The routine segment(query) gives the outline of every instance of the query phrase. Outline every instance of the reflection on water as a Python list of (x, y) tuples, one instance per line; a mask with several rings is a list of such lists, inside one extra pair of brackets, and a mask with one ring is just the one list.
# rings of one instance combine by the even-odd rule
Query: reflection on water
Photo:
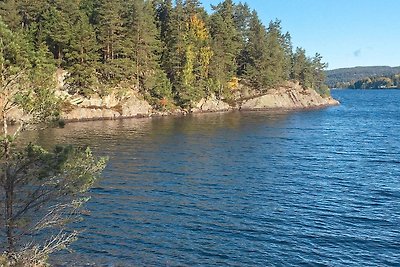
[(323, 265), (336, 266), (397, 265), (399, 256), (400, 190), (399, 134), (400, 130), (400, 92), (382, 91), (378, 92), (343, 91), (334, 93), (342, 101), (342, 106), (316, 111), (285, 113), (250, 113), (202, 114), (193, 116), (76, 123), (67, 124), (66, 129), (51, 129), (29, 133), (29, 138), (37, 140), (47, 146), (56, 143), (84, 144), (91, 146), (98, 155), (107, 155), (111, 158), (103, 178), (92, 191), (93, 198), (87, 206), (91, 213), (77, 227), (84, 230), (80, 239), (74, 244), (75, 254), (59, 254), (55, 262), (63, 266), (259, 266)]
[(84, 144), (96, 148), (107, 144), (108, 141), (114, 142), (119, 139), (134, 139), (134, 142), (140, 143), (142, 139), (147, 143), (155, 143), (160, 144), (173, 139), (179, 140), (180, 137), (185, 137), (187, 142), (196, 137), (212, 138), (222, 132), (240, 131), (244, 130), (256, 132), (258, 127), (278, 125), (283, 123), (288, 115), (287, 113), (275, 113), (269, 114), (261, 113), (247, 113), (232, 112), (228, 113), (197, 114), (184, 117), (161, 117), (153, 118), (99, 121), (72, 123), (67, 124), (65, 128), (51, 128), (40, 131), (28, 132), (24, 133), (25, 139), (38, 141), (44, 146), (49, 147), (54, 144), (65, 143)]

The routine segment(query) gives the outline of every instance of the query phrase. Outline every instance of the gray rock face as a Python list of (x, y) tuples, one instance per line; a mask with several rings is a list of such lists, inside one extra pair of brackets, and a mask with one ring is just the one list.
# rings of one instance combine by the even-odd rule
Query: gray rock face
[(191, 111), (194, 112), (216, 112), (227, 111), (232, 109), (230, 105), (223, 101), (216, 98), (214, 94), (212, 96), (206, 99), (204, 98), (199, 101)]
[(315, 108), (334, 105), (338, 105), (340, 103), (332, 98), (324, 98), (318, 94), (315, 90), (302, 88), (298, 83), (293, 83), (291, 82), (284, 86), (277, 89), (269, 90), (265, 95), (257, 97), (244, 101), (241, 106), (241, 109), (246, 110), (274, 109), (300, 109)]
[(147, 101), (139, 99), (137, 96), (131, 96), (131, 97), (122, 103), (122, 117), (127, 117), (144, 116), (148, 116), (152, 114), (152, 107)]
[(71, 106), (69, 110), (63, 112), (62, 117), (64, 120), (73, 121), (103, 119), (114, 119), (127, 117), (146, 116), (150, 116), (152, 113), (152, 107), (147, 101), (143, 100), (134, 92), (130, 92), (128, 95), (121, 99), (117, 98), (114, 93), (102, 98), (98, 97), (86, 98), (81, 97), (80, 99), (72, 98), (70, 101)]
[(72, 111), (65, 113), (62, 114), (62, 118), (69, 121), (91, 120), (100, 119), (112, 119), (120, 117), (121, 115), (119, 112), (108, 109), (96, 108), (91, 108), (77, 107), (72, 110)]
[[(142, 117), (151, 116), (154, 112), (150, 104), (146, 101), (135, 91), (131, 91), (121, 99), (112, 94), (103, 98), (97, 97), (93, 97), (89, 99), (75, 99), (71, 100), (72, 108), (69, 112), (64, 112), (63, 117), (66, 120), (83, 120), (106, 119), (112, 119), (130, 117)], [(240, 104), (240, 109), (245, 110), (290, 109), (300, 109), (317, 108), (327, 106), (338, 105), (339, 102), (330, 97), (326, 98), (321, 97), (317, 92), (311, 89), (305, 89), (297, 83), (289, 82), (284, 85), (275, 89), (271, 89), (264, 95), (245, 100)], [(190, 112), (194, 113), (203, 112), (220, 112), (234, 109), (229, 104), (217, 99), (214, 95), (210, 97), (201, 99)]]
[[(122, 97), (112, 93), (104, 97), (94, 96), (87, 98), (80, 96), (73, 96), (61, 90), (57, 90), (57, 95), (67, 103), (68, 108), (65, 109), (61, 116), (64, 120), (71, 121), (109, 119), (125, 118), (130, 117), (145, 117), (155, 115), (161, 116), (168, 115), (185, 115), (187, 111), (178, 109), (174, 112), (168, 112), (154, 111), (151, 105), (133, 88), (126, 90)], [(309, 89), (305, 89), (297, 83), (292, 82), (288, 82), (284, 85), (275, 89), (271, 89), (264, 95), (251, 98), (251, 93), (244, 101), (243, 99), (246, 95), (241, 94), (242, 99), (235, 107), (231, 107), (228, 103), (218, 99), (213, 95), (207, 98), (201, 99), (189, 112), (221, 112), (239, 108), (243, 110), (294, 109), (303, 109), (324, 107), (325, 106), (337, 105), (340, 103), (332, 98), (323, 98), (316, 91)], [(21, 110), (17, 109), (7, 115), (10, 120), (17, 121), (25, 116)]]

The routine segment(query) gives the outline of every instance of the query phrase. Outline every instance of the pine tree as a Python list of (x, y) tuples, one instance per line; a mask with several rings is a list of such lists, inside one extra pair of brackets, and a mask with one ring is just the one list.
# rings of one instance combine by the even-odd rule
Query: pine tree
[(234, 18), (233, 18), (236, 30), (239, 36), (240, 52), (237, 59), (237, 63), (238, 67), (237, 72), (240, 78), (245, 74), (245, 70), (247, 57), (246, 50), (245, 48), (249, 38), (249, 34), (250, 22), (252, 15), (251, 11), (249, 7), (246, 3), (244, 4), (240, 3), (234, 6)]
[(267, 53), (265, 58), (266, 62), (263, 74), (264, 76), (264, 80), (263, 85), (268, 87), (274, 86), (287, 79), (286, 75), (287, 73), (287, 57), (285, 49), (283, 45), (284, 37), (281, 32), (280, 20), (276, 20), (275, 22), (270, 22), (269, 26), (267, 30), (266, 41), (266, 49)]
[(285, 54), (284, 59), (284, 69), (285, 73), (284, 74), (284, 78), (285, 80), (289, 80), (291, 75), (292, 65), (293, 51), (293, 47), (290, 33), (288, 32), (285, 33), (285, 34), (281, 36), (281, 44), (285, 52), (283, 53)]
[(160, 99), (165, 98), (171, 98), (171, 86), (165, 74), (160, 67), (160, 60), (162, 47), (159, 38), (159, 31), (158, 31), (154, 20), (155, 16), (153, 7), (150, 1), (137, 0), (130, 2), (129, 13), (127, 13), (127, 23), (126, 30), (127, 41), (126, 43), (127, 53), (132, 60), (135, 75), (134, 79), (136, 83), (136, 87), (142, 90), (142, 92), (149, 95)]
[(314, 89), (323, 96), (327, 96), (331, 95), (329, 89), (325, 83), (326, 77), (325, 70), (328, 66), (328, 64), (323, 62), (322, 61), (322, 56), (318, 53), (316, 53), (314, 57), (311, 59), (311, 63), (313, 72), (313, 77), (312, 88)]
[(172, 0), (157, 0), (159, 1), (154, 1), (153, 5), (156, 13), (155, 16), (155, 22), (157, 26), (158, 30), (160, 34), (160, 39), (163, 43), (163, 45), (165, 45), (165, 41), (168, 37), (169, 25), (171, 21), (172, 11), (173, 9)]
[(124, 27), (124, 22), (122, 16), (124, 8), (122, 2), (119, 0), (114, 1), (102, 0), (98, 0), (95, 10), (94, 20), (97, 31), (97, 38), (100, 44), (102, 53), (102, 60), (103, 64), (100, 70), (103, 82), (113, 84), (115, 84), (130, 77), (131, 75), (129, 68), (130, 63), (127, 61), (124, 46), (124, 42), (126, 29)]
[(95, 89), (94, 87), (97, 82), (97, 75), (96, 70), (99, 66), (99, 62), (100, 56), (98, 52), (99, 48), (96, 38), (95, 32), (93, 28), (89, 23), (89, 19), (86, 14), (82, 12), (78, 21), (77, 21), (72, 29), (71, 39), (68, 47), (66, 50), (66, 67), (69, 74), (67, 81), (73, 91), (78, 93), (89, 94)]
[(293, 56), (292, 78), (293, 79), (300, 82), (301, 85), (305, 87), (310, 88), (312, 87), (312, 67), (304, 49), (298, 47), (295, 52)]
[(80, 12), (79, 11), (79, 6), (72, 0), (63, 1), (61, 0), (57, 0), (43, 12), (42, 17), (43, 18), (40, 27), (50, 48), (58, 62), (58, 66), (64, 66), (64, 56), (65, 52), (68, 47), (72, 37), (73, 31), (75, 24), (78, 20)]
[(162, 67), (171, 81), (174, 86), (174, 90), (176, 93), (180, 82), (179, 78), (182, 73), (183, 64), (183, 60), (185, 52), (184, 29), (185, 31), (185, 16), (183, 8), (182, 0), (177, 0), (176, 3), (175, 8), (172, 9), (170, 14), (165, 22), (165, 33), (160, 35), (164, 44), (165, 48), (162, 54)]
[(14, 31), (18, 29), (21, 29), (22, 23), (22, 18), (19, 13), (18, 10), (19, 6), (18, 5), (17, 0), (6, 0), (1, 2), (0, 3), (0, 15), (3, 21), (8, 25), (9, 29), (13, 30)]
[(322, 56), (318, 53), (312, 58), (307, 57), (304, 48), (297, 48), (295, 53), (293, 54), (291, 78), (294, 80), (299, 81), (302, 86), (306, 88), (310, 88), (314, 89), (323, 96), (329, 96), (330, 94), (328, 87), (325, 84), (325, 69), (327, 68), (327, 64), (322, 61)]
[(256, 88), (260, 88), (268, 84), (269, 80), (267, 70), (267, 33), (265, 28), (262, 24), (260, 20), (256, 11), (253, 11), (249, 25), (249, 29), (248, 40), (246, 46), (244, 50), (243, 57), (244, 64), (243, 73), (244, 77)]
[(185, 14), (186, 14), (187, 18), (189, 18), (194, 15), (201, 16), (203, 16), (205, 13), (204, 9), (201, 5), (200, 1), (198, 0), (185, 0), (183, 5)]
[(23, 29), (29, 29), (33, 23), (38, 23), (41, 15), (43, 11), (48, 9), (50, 5), (54, 5), (55, 4), (51, 2), (46, 0), (19, 0), (17, 1), (18, 5), (18, 11), (22, 19), (22, 25), (21, 25)]
[(234, 20), (234, 3), (230, 0), (226, 0), (213, 8), (215, 12), (210, 19), (210, 31), (212, 38), (212, 46), (213, 56), (210, 67), (211, 76), (216, 82), (219, 95), (224, 95), (229, 98), (231, 88), (229, 88), (228, 83), (235, 78), (237, 70), (237, 60), (240, 50), (241, 45), (240, 42), (240, 37), (235, 27)]

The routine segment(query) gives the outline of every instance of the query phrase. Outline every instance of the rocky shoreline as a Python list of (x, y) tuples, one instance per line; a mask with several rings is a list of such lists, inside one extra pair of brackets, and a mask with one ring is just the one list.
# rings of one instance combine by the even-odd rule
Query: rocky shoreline
[[(140, 93), (133, 89), (125, 91), (123, 95), (118, 95), (113, 92), (105, 97), (94, 96), (87, 98), (80, 96), (70, 95), (61, 90), (58, 91), (58, 95), (62, 100), (63, 104), (61, 116), (61, 120), (67, 122), (73, 122), (97, 120), (108, 120), (130, 118), (159, 117), (164, 116), (184, 116), (188, 114), (236, 111), (266, 111), (270, 112), (284, 110), (299, 110), (318, 109), (341, 104), (331, 97), (321, 97), (315, 90), (304, 88), (296, 82), (288, 82), (283, 85), (273, 89), (269, 89), (266, 93), (261, 94), (254, 91), (249, 92), (248, 88), (244, 88), (243, 92), (237, 94), (234, 100), (228, 103), (213, 96), (206, 99), (202, 99), (189, 110), (180, 108), (179, 107), (172, 110), (162, 111), (155, 109), (148, 103)], [(25, 116), (21, 110), (15, 110), (7, 116), (10, 121), (16, 121)]]
[(179, 116), (194, 113), (224, 112), (237, 110), (248, 111), (253, 111), (294, 110), (315, 109), (338, 105), (341, 103), (331, 97), (322, 97), (314, 90), (304, 88), (297, 83), (289, 82), (284, 85), (277, 88), (268, 90), (266, 94), (252, 95), (245, 97), (239, 97), (233, 103), (229, 104), (214, 97), (210, 97), (206, 99), (202, 99), (189, 110), (178, 108), (171, 111), (163, 111), (155, 110), (139, 93), (132, 91), (127, 94), (123, 97), (118, 97), (113, 93), (103, 98), (98, 97), (86, 98), (74, 98), (70, 97), (65, 100), (68, 105), (63, 110), (62, 119), (67, 122), (77, 121), (100, 120), (112, 119), (154, 117), (165, 116)]

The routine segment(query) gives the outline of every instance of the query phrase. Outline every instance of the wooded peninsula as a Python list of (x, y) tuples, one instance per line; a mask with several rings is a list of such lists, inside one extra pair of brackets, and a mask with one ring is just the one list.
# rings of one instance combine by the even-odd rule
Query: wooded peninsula
[(394, 88), (400, 88), (400, 67), (378, 66), (371, 66), (367, 67), (362, 67), (344, 68), (326, 71), (327, 81), (327, 85), (331, 88), (365, 89)]
[(125, 87), (135, 87), (154, 108), (167, 109), (173, 107), (190, 107), (202, 98), (212, 95), (229, 102), (239, 84), (243, 83), (262, 92), (275, 87), (289, 80), (297, 80), (304, 88), (313, 88), (322, 95), (329, 95), (329, 91), (325, 85), (325, 69), (328, 64), (323, 63), (321, 55), (317, 54), (313, 57), (307, 57), (304, 48), (293, 48), (290, 34), (282, 32), (280, 20), (271, 21), (267, 28), (263, 25), (256, 11), (244, 3), (235, 4), (232, 0), (226, 0), (212, 7), (212, 13), (208, 13), (198, 0), (151, 0), (51, 0), (6, 0), (1, 2), (0, 11), (0, 34), (2, 38), (2, 75), (9, 73), (29, 76), (31, 81), (42, 87), (54, 79), (54, 74), (58, 69), (67, 72), (65, 83), (69, 94), (88, 96), (95, 94), (102, 96)]

